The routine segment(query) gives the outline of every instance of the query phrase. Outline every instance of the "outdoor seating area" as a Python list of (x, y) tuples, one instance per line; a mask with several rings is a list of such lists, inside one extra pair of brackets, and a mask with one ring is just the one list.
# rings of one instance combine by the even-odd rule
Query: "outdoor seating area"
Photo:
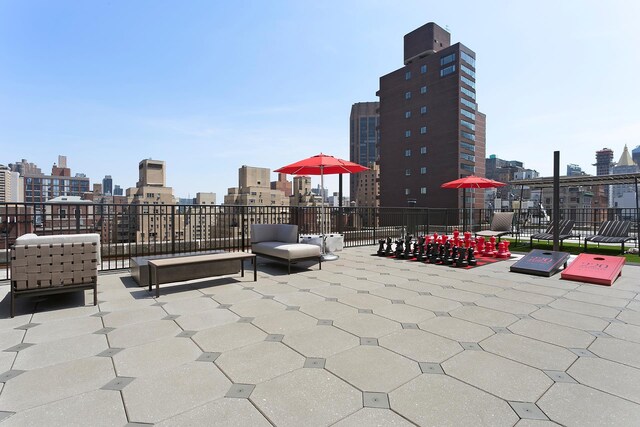
[(625, 241), (638, 240), (628, 234), (632, 223), (628, 221), (606, 221), (603, 222), (595, 235), (587, 236), (585, 239), (584, 248), (586, 253), (587, 249), (587, 243), (589, 242), (613, 244), (621, 244), (621, 253), (624, 253), (625, 249)]
[[(558, 226), (558, 239), (560, 243), (560, 247), (562, 250), (563, 241), (570, 238), (577, 237), (579, 238), (579, 235), (573, 235), (573, 229), (576, 221), (570, 220), (560, 220)], [(554, 234), (555, 224), (552, 222), (548, 227), (545, 232), (532, 234), (530, 237), (530, 247), (534, 246), (533, 245), (533, 240), (539, 240), (552, 241), (554, 238)]]
[(17, 317), (9, 318), (10, 286), (1, 286), (0, 319), (1, 366), (0, 418), (9, 425), (40, 424), (45, 418), (50, 425), (146, 423), (165, 426), (210, 424), (215, 420), (228, 425), (274, 426), (428, 425), (525, 426), (546, 421), (569, 426), (604, 425), (633, 426), (640, 416), (640, 268), (627, 264), (612, 287), (561, 279), (508, 272), (514, 258), (468, 270), (375, 256), (377, 245), (343, 249), (339, 260), (325, 263), (323, 270), (302, 267), (292, 276), (268, 258), (257, 258), (257, 278), (234, 275), (164, 285), (159, 299), (135, 282), (127, 270), (98, 274), (98, 304), (93, 306), (90, 291), (17, 300)]
[(289, 224), (251, 224), (251, 250), (253, 254), (272, 259), (286, 262), (288, 274), (291, 274), (291, 267), (292, 263), (297, 263), (301, 261), (317, 261), (321, 270), (322, 264), (321, 250), (320, 246), (304, 243), (299, 243), (298, 226)]

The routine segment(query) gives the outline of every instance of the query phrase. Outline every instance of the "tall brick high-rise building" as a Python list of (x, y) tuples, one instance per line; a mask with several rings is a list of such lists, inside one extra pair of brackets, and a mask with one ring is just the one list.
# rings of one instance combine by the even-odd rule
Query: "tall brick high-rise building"
[[(462, 208), (462, 191), (440, 188), (442, 183), (473, 174), (484, 177), (485, 169), (485, 128), (486, 116), (478, 111), (475, 90), (475, 53), (461, 43), (450, 44), (450, 33), (434, 23), (429, 23), (404, 36), (404, 66), (380, 78), (379, 98), (380, 132), (379, 156), (380, 168), (380, 204), (385, 207), (404, 206)], [(467, 191), (467, 207), (483, 208), (482, 189), (475, 192)]]
[(379, 206), (379, 201), (377, 197), (377, 174), (378, 168), (373, 165), (378, 160), (377, 152), (379, 140), (379, 115), (378, 110), (379, 106), (379, 102), (360, 102), (352, 105), (350, 116), (350, 161), (370, 168), (370, 171), (376, 171), (372, 174), (368, 174), (372, 180), (371, 184), (367, 189), (361, 188), (359, 184), (363, 183), (361, 174), (353, 174), (349, 175), (350, 183), (350, 198), (358, 206)]

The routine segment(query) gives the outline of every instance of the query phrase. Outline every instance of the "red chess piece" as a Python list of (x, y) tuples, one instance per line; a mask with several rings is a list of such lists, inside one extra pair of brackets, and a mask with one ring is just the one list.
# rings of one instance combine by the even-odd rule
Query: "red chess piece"
[(448, 236), (444, 235), (441, 236), (442, 240), (442, 243), (443, 245), (446, 244), (447, 240), (448, 240)]
[(459, 237), (460, 233), (458, 229), (454, 229), (453, 234), (453, 241), (455, 246), (460, 246), (460, 239)]
[(431, 236), (427, 235), (425, 235), (424, 238), (424, 244), (425, 246), (429, 244), (431, 240)]
[(495, 256), (495, 243), (496, 239), (495, 236), (491, 236), (488, 243), (487, 241), (485, 244), (485, 249), (483, 253), (484, 256), (491, 257)]
[(510, 241), (506, 240), (508, 241), (504, 241), (505, 247), (505, 252), (506, 258), (510, 258), (512, 254), (511, 253), (509, 250)]
[(470, 247), (471, 235), (471, 233), (467, 231), (468, 232), (464, 232), (464, 238), (465, 246), (466, 248)]
[(476, 243), (477, 252), (474, 254), (478, 255), (482, 255), (484, 254), (485, 244), (485, 238), (481, 236), (477, 238)]
[(433, 233), (433, 238), (434, 242), (437, 242), (438, 237), (438, 233), (436, 232)]
[(496, 256), (498, 258), (509, 258), (509, 255), (507, 255), (505, 242), (502, 241), (498, 244), (498, 248)]

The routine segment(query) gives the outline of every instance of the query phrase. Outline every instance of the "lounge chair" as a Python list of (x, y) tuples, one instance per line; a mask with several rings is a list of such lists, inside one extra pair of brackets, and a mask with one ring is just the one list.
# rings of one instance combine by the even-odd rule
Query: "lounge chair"
[(587, 250), (587, 242), (606, 243), (620, 243), (622, 252), (624, 253), (625, 242), (629, 240), (635, 240), (635, 238), (629, 235), (630, 228), (631, 224), (630, 221), (605, 221), (600, 227), (597, 234), (588, 236), (585, 239), (585, 253)]
[[(573, 235), (572, 230), (575, 224), (575, 220), (563, 220), (558, 223), (559, 232), (560, 248), (562, 248), (563, 240), (568, 238), (575, 237), (579, 237), (579, 235)], [(545, 232), (541, 233), (534, 234), (530, 236), (530, 246), (532, 247), (534, 239), (539, 241), (540, 240), (544, 240), (549, 241), (554, 239), (554, 226), (553, 221), (546, 230)]]
[(483, 230), (475, 232), (475, 236), (481, 236), (486, 238), (497, 237), (499, 242), (502, 236), (511, 234), (518, 236), (518, 232), (514, 230), (512, 224), (513, 222), (514, 212), (495, 212), (489, 230)]

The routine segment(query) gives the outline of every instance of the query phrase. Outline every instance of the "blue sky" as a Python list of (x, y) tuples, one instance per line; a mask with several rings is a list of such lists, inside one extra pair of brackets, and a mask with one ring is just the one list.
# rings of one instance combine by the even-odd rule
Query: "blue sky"
[[(562, 171), (567, 163), (575, 163), (594, 174), (595, 149), (613, 148), (616, 161), (625, 143), (631, 149), (640, 144), (640, 116), (638, 112), (640, 56), (639, 3), (626, 1), (410, 1), (179, 1), (44, 1), (0, 0), (0, 165), (26, 158), (47, 172), (60, 154), (66, 155), (73, 173), (82, 172), (98, 183), (108, 173), (124, 188), (135, 186), (138, 162), (146, 157), (167, 161), (167, 183), (180, 198), (201, 191), (216, 192), (219, 204), (228, 188), (237, 185), (237, 169), (242, 165), (275, 168), (321, 152), (348, 159), (349, 115), (352, 103), (377, 100), (379, 77), (403, 66), (402, 36), (431, 20), (450, 30), (453, 43), (462, 42), (477, 54), (477, 98), (480, 110), (487, 114), (487, 154), (525, 161), (525, 166), (550, 176), (554, 149), (561, 151)], [(326, 179), (330, 191), (337, 191), (337, 178)]]

